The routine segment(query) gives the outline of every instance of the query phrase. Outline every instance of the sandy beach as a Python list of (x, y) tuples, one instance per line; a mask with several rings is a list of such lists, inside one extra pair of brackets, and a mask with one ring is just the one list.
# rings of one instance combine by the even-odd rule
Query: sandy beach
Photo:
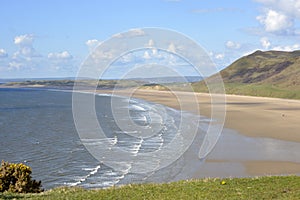
[[(213, 106), (226, 106), (224, 129), (218, 142), (203, 164), (197, 164), (198, 157), (194, 151), (198, 151), (198, 146), (192, 151), (191, 156), (187, 154), (186, 159), (192, 159), (193, 163), (186, 167), (185, 171), (192, 172), (188, 177), (193, 178), (216, 177), (245, 177), (250, 176), (300, 174), (300, 158), (299, 154), (300, 150), (300, 100), (293, 100), (273, 98), (243, 96), (235, 95), (226, 95), (226, 102), (218, 103)], [(167, 91), (145, 90), (118, 90), (114, 91), (110, 90), (98, 90), (97, 93), (109, 94), (113, 93), (117, 95), (133, 97), (164, 105), (178, 110), (187, 111), (192, 113), (210, 118), (212, 106), (210, 94), (202, 93), (178, 92), (174, 93)], [(216, 123), (223, 120), (216, 118)], [(195, 103), (193, 98), (197, 99), (196, 104)], [(177, 99), (180, 94), (180, 100)], [(197, 105), (200, 109), (196, 109)]]
[[(226, 114), (225, 127), (233, 129), (244, 135), (252, 137), (264, 137), (296, 142), (300, 142), (300, 100), (293, 100), (273, 98), (232, 95), (226, 95)], [(170, 92), (165, 91), (143, 90), (137, 90), (133, 92), (133, 97), (165, 105), (176, 109), (181, 110), (179, 103), (175, 95)], [(187, 96), (181, 103), (186, 111), (210, 117), (211, 113), (211, 105), (210, 94), (200, 93), (195, 94), (197, 98), (200, 112), (195, 113), (195, 108), (191, 106), (192, 97), (194, 94), (187, 92), (175, 92)], [(128, 95), (129, 91), (125, 90), (114, 92), (117, 94), (124, 95)]]
[[(236, 131), (238, 135), (223, 135), (220, 139), (215, 148), (208, 157), (206, 161), (193, 176), (194, 178), (231, 176), (232, 177), (289, 174), (300, 174), (300, 158), (296, 153), (291, 155), (289, 147), (293, 145), (296, 152), (300, 147), (300, 101), (296, 100), (279, 99), (273, 98), (255, 97), (232, 95), (226, 95), (226, 117), (224, 127)], [(193, 104), (191, 104), (193, 93), (183, 92), (178, 92), (182, 97), (179, 103), (175, 95), (167, 91), (141, 90), (135, 90), (133, 94), (127, 90), (114, 91), (114, 93), (120, 95), (130, 96), (165, 105), (179, 110), (183, 110), (210, 117), (211, 113), (211, 99), (210, 94), (195, 94), (198, 101), (199, 110), (195, 109)], [(273, 148), (273, 154), (268, 154), (269, 148)], [(101, 93), (111, 93), (108, 91), (98, 91)], [(271, 144), (267, 146), (264, 144)]]

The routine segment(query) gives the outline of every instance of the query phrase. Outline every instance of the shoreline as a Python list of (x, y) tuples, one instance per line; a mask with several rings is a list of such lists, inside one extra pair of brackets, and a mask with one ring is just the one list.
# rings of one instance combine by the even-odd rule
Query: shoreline
[[(231, 156), (233, 150), (241, 154), (249, 152), (253, 150), (257, 155), (261, 154), (258, 150), (250, 145), (246, 148), (248, 140), (254, 139), (256, 142), (264, 138), (271, 139), (269, 143), (278, 141), (282, 143), (287, 142), (286, 151), (291, 150), (288, 146), (291, 142), (295, 143), (300, 149), (300, 133), (297, 131), (300, 130), (300, 100), (283, 99), (263, 97), (253, 97), (234, 95), (226, 95), (227, 110), (226, 113), (225, 128), (237, 131), (238, 137), (234, 136), (231, 140), (224, 142), (224, 138), (228, 138), (228, 134), (223, 136), (219, 141), (215, 149), (208, 156), (205, 163), (198, 168), (191, 178), (217, 177), (241, 177), (271, 175), (278, 175), (295, 174), (300, 175), (300, 163), (299, 159), (277, 159), (269, 159), (268, 157), (257, 159), (238, 159)], [(97, 90), (96, 93), (111, 94), (113, 93), (117, 95), (130, 96), (152, 102), (161, 104), (178, 110), (182, 110), (177, 100), (175, 95), (167, 91), (145, 90), (135, 90), (131, 96), (130, 90), (120, 90), (116, 91), (108, 90)], [(209, 117), (211, 108), (210, 103), (210, 94), (204, 93), (200, 93), (178, 92), (186, 97), (180, 103), (184, 105), (184, 110), (198, 115)], [(200, 109), (200, 113), (196, 112), (190, 103), (190, 95), (196, 95)], [(237, 142), (241, 142), (240, 146), (233, 146)], [(224, 159), (217, 156), (216, 155), (222, 153)], [(270, 148), (276, 148), (271, 144)], [(48, 89), (47, 87), (38, 89)], [(286, 152), (284, 155), (288, 155)]]
[[(216, 177), (242, 177), (272, 175), (280, 175), (295, 174), (300, 175), (300, 161), (277, 159), (266, 157), (259, 158), (260, 151), (268, 151), (268, 148), (276, 148), (272, 142), (282, 144), (286, 151), (283, 155), (288, 156), (289, 144), (296, 144), (300, 149), (300, 101), (296, 100), (274, 98), (231, 95), (226, 95), (226, 118), (224, 126), (225, 129), (230, 129), (237, 132), (238, 136), (234, 136), (231, 140), (225, 141), (220, 139), (213, 151), (209, 154), (205, 163), (200, 166), (198, 171), (193, 176), (193, 178)], [(131, 97), (137, 98), (171, 107), (181, 111), (181, 109), (175, 95), (167, 91), (143, 90), (135, 90)], [(185, 111), (208, 117), (210, 116), (210, 94), (202, 93), (196, 93), (196, 96), (199, 101), (200, 113), (196, 112), (194, 108), (189, 106), (189, 97), (194, 93), (184, 92), (178, 92), (188, 97), (180, 104), (184, 104)], [(244, 159), (238, 159), (231, 155), (234, 151), (246, 156), (252, 151), (259, 156), (258, 158)], [(262, 140), (268, 140), (267, 144), (272, 145), (264, 148), (264, 146), (252, 147), (247, 141), (253, 139), (257, 143), (261, 143)], [(126, 96), (130, 96), (132, 91), (126, 90), (114, 91), (114, 94)], [(226, 159), (216, 158), (215, 154), (222, 154)], [(96, 90), (100, 93), (112, 93), (112, 91), (108, 91)], [(240, 146), (235, 146), (236, 142), (240, 143)], [(224, 134), (225, 138), (230, 136)]]
[[(277, 98), (230, 95), (226, 95), (226, 117), (224, 127), (238, 131), (240, 134), (251, 137), (263, 137), (276, 139), (295, 142), (300, 142), (300, 100), (283, 99)], [(211, 114), (211, 109), (210, 94), (204, 93), (176, 92), (185, 95), (188, 99), (180, 103), (184, 106), (184, 110), (192, 113), (210, 118)], [(132, 96), (135, 98), (140, 98), (148, 101), (165, 105), (178, 110), (182, 110), (174, 95), (167, 91), (145, 90), (135, 90)], [(200, 113), (195, 111), (195, 108), (189, 106), (190, 102), (189, 97), (193, 95), (196, 95), (198, 102)], [(114, 91), (115, 94), (127, 96), (131, 93), (129, 90)], [(112, 93), (111, 91), (97, 90), (97, 92), (104, 93)]]

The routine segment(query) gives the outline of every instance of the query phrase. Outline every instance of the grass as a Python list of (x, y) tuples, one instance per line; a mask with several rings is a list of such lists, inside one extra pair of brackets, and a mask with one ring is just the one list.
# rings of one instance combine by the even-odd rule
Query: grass
[[(220, 72), (225, 86), (226, 94), (232, 94), (252, 96), (271, 97), (293, 99), (300, 99), (300, 70), (299, 66), (300, 62), (299, 55), (300, 57), (300, 51), (289, 52), (271, 51), (264, 52), (260, 51), (257, 51), (252, 54), (241, 58), (237, 60), (226, 68), (221, 71)], [(192, 83), (193, 87), (196, 92), (207, 92), (207, 89), (203, 81), (202, 82)], [(207, 79), (212, 81), (217, 76), (213, 75)]]
[(293, 90), (286, 88), (279, 87), (275, 85), (265, 84), (233, 84), (227, 83), (226, 85), (225, 83), (226, 93), (229, 94), (233, 94), (253, 96), (272, 97), (276, 98), (295, 99), (300, 99), (300, 90)]
[[(269, 84), (260, 84), (256, 83), (252, 84), (238, 83), (224, 83), (226, 94), (231, 94), (242, 95), (251, 96), (270, 97), (274, 98), (295, 99), (300, 99), (300, 88), (285, 88), (280, 86)], [(193, 87), (195, 92), (208, 92), (206, 85), (202, 82), (198, 82), (200, 83), (196, 83), (192, 84)]]
[(73, 199), (91, 199), (89, 200), (98, 199), (129, 199), (133, 200), (148, 199), (220, 199), (300, 199), (300, 176), (274, 176), (272, 177), (246, 178), (222, 179), (211, 179), (189, 180), (170, 183), (158, 184), (139, 184), (127, 185), (120, 187), (114, 187), (106, 189), (89, 190), (73, 187), (56, 188), (39, 194), (20, 194), (0, 193), (0, 199)]

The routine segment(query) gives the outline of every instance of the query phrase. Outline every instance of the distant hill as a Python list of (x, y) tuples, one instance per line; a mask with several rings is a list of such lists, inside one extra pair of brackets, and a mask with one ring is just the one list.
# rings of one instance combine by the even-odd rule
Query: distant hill
[(300, 86), (300, 51), (289, 52), (275, 51), (269, 51), (265, 52), (259, 51), (254, 52), (254, 53), (239, 59), (233, 63), (225, 69), (221, 71), (221, 74), (225, 83), (267, 83), (288, 87)]
[(170, 83), (178, 83), (189, 82), (187, 83), (197, 82), (203, 80), (203, 78), (199, 76), (177, 76), (179, 77), (175, 76), (171, 77), (172, 76), (168, 77), (162, 77), (144, 78), (132, 78), (128, 80), (137, 80), (151, 83), (152, 84)]
[[(88, 80), (77, 80), (77, 85), (76, 85), (78, 89), (94, 89), (96, 84), (98, 89), (112, 89), (116, 87), (120, 89), (123, 88), (138, 87), (142, 85), (147, 84), (147, 82), (144, 82), (136, 80), (96, 80), (90, 79)], [(28, 81), (18, 82), (12, 82), (4, 83), (3, 86), (6, 87), (23, 87), (46, 88), (67, 89), (73, 89), (74, 83), (75, 85), (75, 80), (26, 80)]]
[[(229, 66), (221, 71), (220, 73), (223, 78), (224, 84), (225, 82), (226, 93), (233, 94), (274, 97), (300, 99), (300, 51), (287, 52), (279, 51), (257, 51), (249, 55), (243, 57), (237, 60)], [(193, 83), (194, 90), (198, 91), (205, 91), (205, 87), (203, 82)], [(213, 76), (209, 78), (215, 78)]]
[[(151, 89), (168, 90), (171, 88), (175, 90), (186, 90), (190, 88), (190, 82), (195, 82), (204, 79), (198, 76), (187, 76), (185, 77), (164, 77), (142, 78), (137, 78), (117, 80), (109, 79), (97, 80), (93, 79), (81, 78), (77, 79), (77, 88), (86, 89), (93, 89), (96, 84), (98, 89), (112, 89), (116, 88), (121, 89), (133, 87), (139, 87), (145, 89)], [(17, 79), (0, 79), (0, 86), (7, 87), (24, 87), (45, 88), (68, 89), (72, 89), (74, 85), (75, 81), (74, 76), (69, 78), (39, 78)]]
[(17, 82), (36, 81), (57, 81), (66, 80), (70, 80), (74, 81), (75, 79), (80, 80), (90, 80), (89, 78), (81, 77), (54, 77), (52, 78), (0, 78), (0, 83), (4, 83)]
[[(163, 77), (143, 78), (130, 78), (126, 80), (136, 80), (151, 83), (163, 83), (186, 82), (196, 82), (202, 80), (203, 78), (199, 76), (171, 76), (167, 77)], [(52, 78), (0, 78), (0, 82), (4, 83), (13, 82), (17, 82), (36, 81), (52, 81), (69, 80), (73, 80), (71, 81), (78, 80), (92, 80), (91, 78), (81, 77), (54, 77)], [(105, 80), (120, 80), (118, 79), (102, 79)], [(182, 80), (185, 79), (185, 81)]]

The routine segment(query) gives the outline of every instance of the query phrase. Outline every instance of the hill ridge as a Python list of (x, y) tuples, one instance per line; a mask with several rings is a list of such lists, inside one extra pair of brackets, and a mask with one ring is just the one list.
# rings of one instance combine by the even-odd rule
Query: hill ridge
[[(222, 77), (225, 85), (226, 93), (231, 94), (235, 94), (257, 96), (274, 97), (283, 98), (300, 99), (300, 50), (290, 52), (284, 51), (264, 51), (258, 50), (253, 53), (239, 58), (226, 68), (220, 71)], [(207, 89), (204, 85), (204, 81), (193, 84), (194, 90), (200, 92), (207, 92)], [(208, 78), (213, 79), (214, 75)]]
[(287, 52), (279, 51), (261, 51), (259, 50), (251, 54), (243, 57), (237, 60), (220, 72), (223, 79), (225, 83), (233, 83), (237, 82), (242, 83), (267, 83), (279, 85), (285, 81), (285, 85), (300, 85), (300, 51)]

